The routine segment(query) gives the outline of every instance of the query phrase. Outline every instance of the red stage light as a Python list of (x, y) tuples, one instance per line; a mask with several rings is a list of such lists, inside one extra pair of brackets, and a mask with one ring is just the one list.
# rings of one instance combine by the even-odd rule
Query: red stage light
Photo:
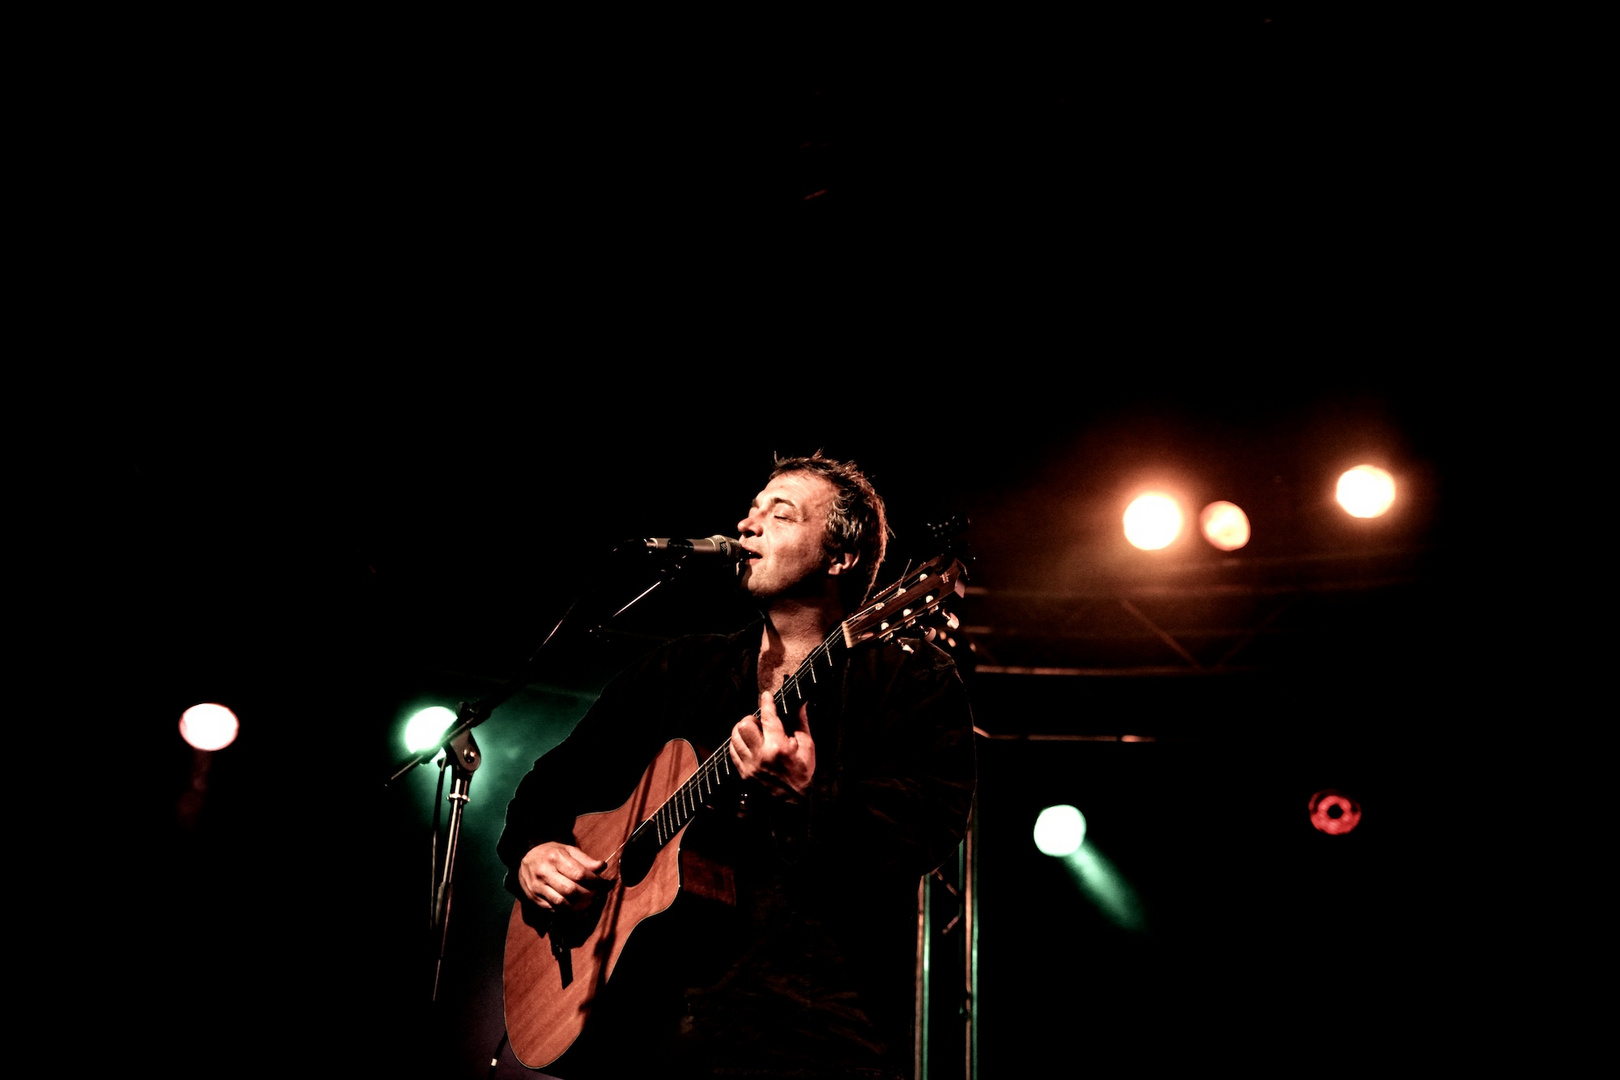
[(1335, 790), (1329, 789), (1314, 793), (1309, 804), (1311, 823), (1317, 830), (1329, 835), (1343, 835), (1355, 829), (1361, 819), (1361, 808), (1355, 800)]

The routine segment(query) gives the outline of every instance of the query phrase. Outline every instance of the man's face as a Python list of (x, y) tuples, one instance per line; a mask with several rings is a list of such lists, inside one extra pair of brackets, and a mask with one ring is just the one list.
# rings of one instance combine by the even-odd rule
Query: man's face
[(740, 538), (751, 556), (740, 565), (741, 586), (754, 598), (765, 599), (788, 595), (820, 595), (824, 589), (826, 572), (831, 560), (823, 550), (827, 516), (835, 496), (830, 482), (813, 474), (795, 472), (776, 477), (755, 497), (747, 515), (738, 524)]

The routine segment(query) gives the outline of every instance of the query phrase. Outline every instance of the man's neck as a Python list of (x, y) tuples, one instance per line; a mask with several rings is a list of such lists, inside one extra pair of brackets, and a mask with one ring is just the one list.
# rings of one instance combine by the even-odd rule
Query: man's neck
[(785, 676), (796, 671), (806, 657), (823, 642), (831, 629), (843, 619), (842, 609), (832, 604), (773, 604), (766, 612), (759, 653), (760, 689), (775, 691)]

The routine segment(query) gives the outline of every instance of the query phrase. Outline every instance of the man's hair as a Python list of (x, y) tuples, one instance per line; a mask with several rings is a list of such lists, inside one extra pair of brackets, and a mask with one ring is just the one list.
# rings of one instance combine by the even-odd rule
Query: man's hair
[(840, 587), (840, 597), (846, 608), (852, 611), (861, 605), (872, 590), (885, 554), (889, 532), (884, 501), (856, 464), (824, 457), (818, 449), (813, 455), (778, 459), (766, 482), (788, 473), (806, 473), (826, 479), (834, 489), (833, 503), (828, 513), (823, 543), (828, 555), (850, 552), (858, 556), (856, 572), (844, 577)]

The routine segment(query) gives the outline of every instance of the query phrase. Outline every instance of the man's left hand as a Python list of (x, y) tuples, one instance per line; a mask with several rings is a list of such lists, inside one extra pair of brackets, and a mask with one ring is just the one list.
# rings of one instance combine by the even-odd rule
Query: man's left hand
[(797, 732), (789, 735), (775, 709), (772, 693), (762, 692), (758, 717), (746, 717), (734, 726), (730, 739), (731, 757), (742, 779), (753, 781), (773, 796), (797, 801), (809, 792), (816, 765), (815, 745), (811, 736), (806, 705), (800, 707)]

